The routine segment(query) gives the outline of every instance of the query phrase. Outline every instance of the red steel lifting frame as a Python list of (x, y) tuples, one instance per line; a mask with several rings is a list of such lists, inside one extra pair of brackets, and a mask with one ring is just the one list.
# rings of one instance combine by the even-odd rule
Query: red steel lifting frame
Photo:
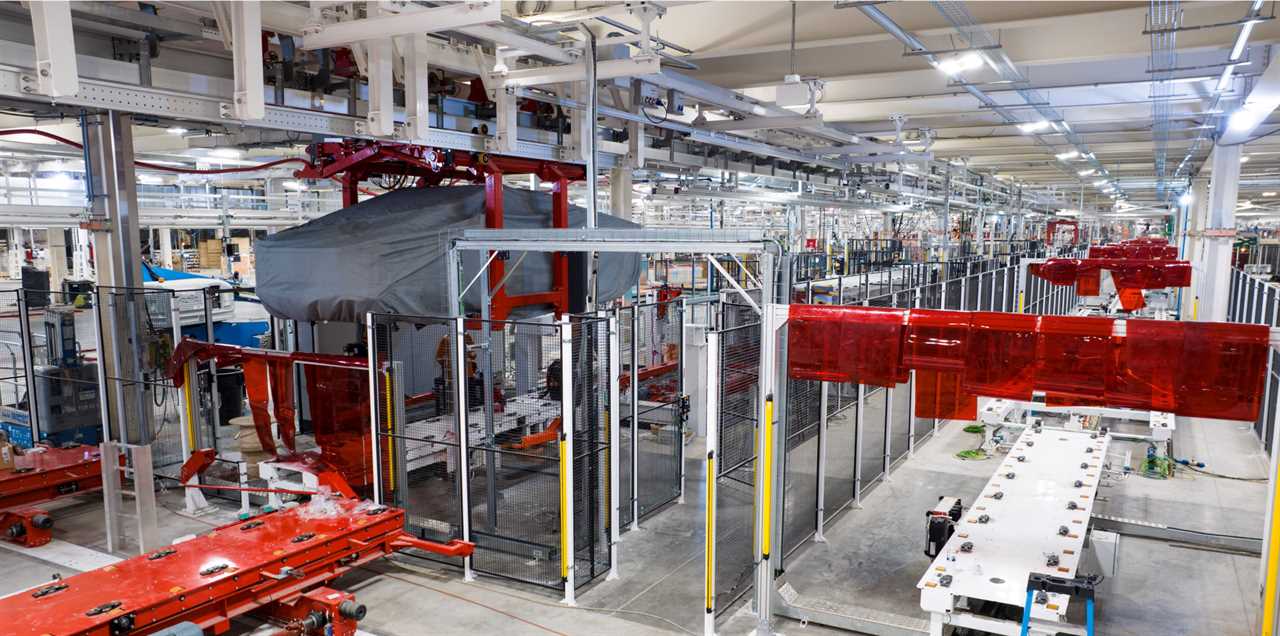
[(46, 512), (32, 505), (75, 493), (100, 489), (102, 484), (101, 466), (99, 450), (89, 445), (67, 448), (45, 448), (41, 451), (34, 450), (15, 457), (14, 468), (0, 470), (0, 537), (31, 547), (46, 544), (51, 538), (52, 519)]
[(285, 623), (292, 633), (350, 635), (363, 611), (349, 595), (322, 586), (359, 566), (405, 548), (416, 548), (451, 557), (469, 556), (474, 545), (457, 540), (441, 545), (404, 534), (404, 510), (344, 498), (307, 504), (214, 529), (206, 534), (106, 567), (76, 575), (33, 590), (0, 599), (0, 616), (5, 617), (5, 633), (14, 636), (102, 636), (150, 634), (179, 623), (190, 622), (209, 633), (226, 633), (233, 618), (253, 611)]
[[(358, 203), (359, 183), (373, 175), (404, 178), (416, 177), (416, 187), (437, 187), (447, 179), (484, 183), (486, 228), (501, 229), (504, 225), (502, 181), (506, 174), (532, 174), (553, 183), (552, 228), (568, 228), (568, 191), (570, 181), (585, 179), (585, 169), (581, 165), (459, 151), (447, 151), (418, 145), (376, 141), (346, 141), (315, 144), (311, 148), (317, 159), (315, 165), (294, 172), (298, 178), (339, 180), (343, 186), (343, 205), (350, 206)], [(534, 305), (551, 305), (557, 314), (569, 312), (569, 265), (567, 254), (556, 252), (553, 256), (553, 285), (549, 291), (515, 295), (508, 294), (503, 283), (505, 264), (501, 258), (495, 258), (487, 270), (493, 320), (506, 320), (516, 307)]]

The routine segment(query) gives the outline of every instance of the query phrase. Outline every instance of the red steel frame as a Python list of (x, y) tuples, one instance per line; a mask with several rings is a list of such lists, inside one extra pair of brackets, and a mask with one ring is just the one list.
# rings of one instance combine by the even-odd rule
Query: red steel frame
[(1079, 241), (1079, 222), (1072, 220), (1054, 220), (1048, 222), (1046, 229), (1046, 244), (1052, 244), (1053, 240), (1056, 235), (1056, 231), (1059, 226), (1070, 226), (1073, 230), (1072, 244), (1077, 244)]
[[(317, 159), (314, 165), (294, 172), (297, 178), (338, 180), (343, 186), (343, 205), (348, 206), (358, 203), (360, 182), (372, 176), (415, 178), (416, 187), (431, 187), (460, 180), (485, 185), (485, 220), (487, 229), (504, 228), (502, 178), (508, 174), (533, 174), (553, 183), (552, 228), (568, 228), (568, 183), (585, 178), (585, 168), (580, 165), (464, 151), (449, 151), (419, 145), (377, 141), (345, 141), (314, 144), (311, 149)], [(505, 264), (502, 258), (495, 258), (488, 268), (488, 281), (491, 294), (491, 318), (505, 321), (516, 307), (534, 305), (552, 305), (557, 314), (569, 312), (569, 263), (567, 254), (556, 252), (553, 256), (553, 284), (549, 291), (515, 295), (508, 294), (504, 285), (499, 287), (505, 275)]]
[(31, 547), (42, 545), (51, 541), (52, 517), (47, 513), (33, 505), (75, 493), (99, 490), (102, 484), (101, 465), (99, 450), (89, 445), (69, 448), (56, 448), (46, 447), (41, 451), (34, 450), (15, 457), (15, 467), (0, 471), (0, 537)]
[(284, 623), (290, 633), (350, 635), (363, 611), (350, 594), (323, 587), (330, 581), (362, 565), (408, 547), (453, 557), (470, 555), (474, 545), (457, 540), (441, 545), (404, 534), (404, 510), (336, 498), (322, 503), (314, 502), (213, 529), (206, 534), (106, 567), (76, 575), (33, 590), (0, 599), (0, 615), (7, 619), (4, 633), (14, 636), (102, 636), (150, 634), (186, 621), (210, 633), (226, 633), (233, 618), (253, 611)]

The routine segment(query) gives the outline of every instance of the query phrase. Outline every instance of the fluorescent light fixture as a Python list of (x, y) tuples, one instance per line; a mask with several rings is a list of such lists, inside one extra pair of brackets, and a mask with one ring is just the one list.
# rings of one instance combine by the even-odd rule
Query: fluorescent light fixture
[(966, 71), (974, 70), (983, 66), (984, 62), (983, 58), (977, 51), (971, 51), (964, 54), (948, 58), (937, 63), (936, 68), (948, 75), (953, 76), (957, 75)]
[(162, 184), (162, 178), (156, 175), (141, 173), (137, 175), (138, 182), (147, 185), (158, 185)]
[(189, 132), (188, 129), (180, 127), (175, 126), (166, 129), (166, 133), (173, 135), (183, 135)]
[(1193, 201), (1193, 195), (1189, 192), (1184, 192), (1178, 199), (1179, 204), (1186, 206), (1190, 205)]
[(1250, 21), (1243, 24), (1229, 57), (1229, 61), (1237, 61), (1242, 55), (1246, 46), (1255, 22)]
[(50, 185), (55, 188), (60, 189), (71, 189), (74, 185), (74, 181), (68, 173), (64, 172), (55, 172), (49, 179)]
[(1092, 182), (1092, 185), (1096, 187), (1097, 186), (1103, 186), (1107, 184), (1107, 180), (1103, 179), (1099, 179), (1101, 180), (1096, 180)]
[(1079, 211), (1070, 209), (1057, 210), (1057, 215), (1062, 216), (1077, 216), (1080, 214)]
[(208, 154), (213, 157), (228, 159), (238, 159), (242, 156), (242, 152), (235, 148), (223, 147), (225, 148), (215, 148)]
[(291, 180), (282, 183), (282, 187), (287, 190), (296, 191), (308, 191), (308, 185), (299, 181)]
[(1247, 155), (1242, 155), (1240, 158), (1240, 163), (1247, 163), (1250, 159), (1251, 158)]
[(1252, 109), (1250, 104), (1247, 102), (1229, 116), (1227, 125), (1230, 130), (1240, 132), (1246, 132), (1253, 129), (1256, 126), (1265, 118), (1265, 113), (1259, 114)]
[(1093, 175), (1096, 171), (1093, 169), (1082, 170), (1078, 171), (1078, 175), (1083, 177)]
[(1033, 122), (1027, 122), (1018, 124), (1019, 130), (1025, 134), (1031, 134), (1045, 129), (1050, 126), (1050, 122), (1044, 119)]
[(1275, 197), (1278, 193), (1273, 191), (1269, 191), (1267, 192), (1263, 192), (1262, 195), (1264, 197)]
[(1225, 92), (1230, 88), (1233, 69), (1233, 65), (1227, 65), (1224, 69), (1216, 86), (1215, 91), (1219, 93)]
[(1060, 153), (1055, 155), (1056, 159), (1064, 161), (1074, 159), (1080, 156), (1079, 150), (1072, 150), (1066, 152)]

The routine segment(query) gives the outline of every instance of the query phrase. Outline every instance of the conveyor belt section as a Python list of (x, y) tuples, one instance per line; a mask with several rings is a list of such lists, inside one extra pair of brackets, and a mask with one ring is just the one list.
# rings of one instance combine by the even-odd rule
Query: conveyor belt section
[[(1028, 579), (1033, 572), (1069, 579), (1076, 577), (1110, 439), (1106, 433), (1033, 427), (1024, 430), (970, 509), (960, 518), (953, 535), (916, 586), (921, 590), (921, 607), (932, 615), (931, 633), (940, 634), (943, 624), (966, 626), (994, 633), (1008, 633), (1009, 623), (968, 613), (980, 600), (1022, 609), (1024, 605)], [(1064, 631), (1074, 631), (1065, 621), (1070, 597), (1052, 592), (1033, 605), (1031, 617), (1036, 624), (1061, 626)], [(1019, 624), (1011, 623), (1015, 634)]]
[(13, 636), (42, 636), (150, 634), (187, 622), (210, 634), (226, 632), (232, 618), (252, 611), (281, 623), (297, 634), (352, 635), (363, 610), (350, 595), (323, 586), (351, 569), (402, 548), (413, 547), (456, 556), (470, 554), (471, 543), (433, 544), (404, 535), (404, 511), (354, 500), (324, 499), (212, 530), (206, 534), (116, 564), (60, 580), (28, 592), (0, 599), (0, 616), (6, 617), (4, 631)]
[(0, 537), (32, 548), (50, 542), (53, 523), (52, 515), (35, 505), (77, 493), (100, 489), (102, 482), (100, 455), (98, 448), (90, 446), (75, 446), (64, 448), (37, 447), (15, 457), (13, 468), (0, 469)]

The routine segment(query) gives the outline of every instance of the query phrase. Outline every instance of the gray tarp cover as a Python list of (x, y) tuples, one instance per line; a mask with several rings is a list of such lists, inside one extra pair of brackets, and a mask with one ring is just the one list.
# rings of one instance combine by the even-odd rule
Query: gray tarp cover
[[(445, 253), (450, 234), (467, 228), (484, 228), (484, 186), (399, 189), (259, 240), (255, 245), (258, 294), (268, 312), (277, 317), (306, 321), (360, 322), (367, 311), (428, 316), (448, 315)], [(504, 187), (504, 227), (509, 229), (550, 228), (552, 199), (549, 194)], [(600, 300), (617, 298), (634, 286), (640, 271), (640, 255), (610, 253), (599, 256), (598, 285)], [(505, 285), (509, 295), (545, 291), (551, 288), (551, 254), (530, 251)], [(485, 257), (476, 252), (464, 253), (462, 286), (474, 276)], [(611, 229), (639, 227), (623, 219), (600, 214), (598, 227)], [(583, 208), (570, 206), (569, 226), (585, 227), (586, 212)], [(468, 311), (478, 311), (480, 282), (466, 296)], [(512, 253), (506, 265), (509, 271), (520, 254)]]

